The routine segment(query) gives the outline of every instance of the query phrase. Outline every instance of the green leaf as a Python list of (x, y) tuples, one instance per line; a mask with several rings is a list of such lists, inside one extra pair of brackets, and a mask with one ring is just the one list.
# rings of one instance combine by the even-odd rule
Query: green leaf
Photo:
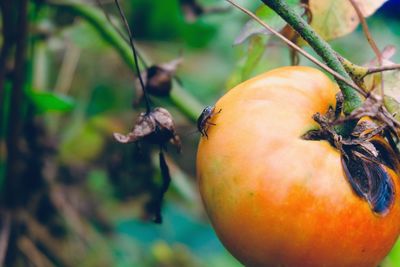
[(398, 121), (400, 122), (400, 103), (393, 98), (385, 95), (384, 100), (384, 104), (388, 111), (392, 114), (394, 114), (394, 118)]
[(71, 136), (67, 136), (62, 142), (60, 146), (59, 156), (62, 161), (68, 164), (80, 164), (87, 163), (95, 159), (101, 152), (105, 145), (106, 137), (97, 129), (87, 122), (85, 122), (76, 130), (78, 131), (73, 132)]
[(70, 97), (63, 95), (51, 92), (31, 91), (30, 94), (30, 98), (39, 112), (41, 113), (52, 112), (67, 112), (73, 109), (75, 105), (74, 100)]
[[(251, 18), (245, 25), (242, 29), (240, 33), (237, 37), (234, 42), (235, 45), (241, 44), (247, 40), (255, 36), (260, 35), (269, 35), (272, 33), (266, 29), (257, 22)], [(286, 24), (284, 20), (279, 17), (274, 11), (267, 6), (263, 4), (263, 5), (259, 6), (255, 12), (256, 15), (270, 26), (278, 31), (285, 27)], [(288, 0), (288, 4), (293, 8), (299, 7), (299, 0)]]
[[(251, 37), (256, 36), (261, 34), (265, 35), (269, 35), (270, 34), (269, 30), (263, 27), (257, 22), (253, 20), (249, 20), (242, 29), (238, 36), (236, 38), (234, 42), (234, 45), (238, 45), (244, 43), (247, 39), (251, 39)], [(257, 10), (255, 14), (264, 21), (269, 22), (268, 24), (281, 24), (279, 25), (273, 25), (281, 28), (285, 25), (284, 24), (283, 20), (279, 20), (279, 16), (275, 16), (273, 11), (265, 5), (261, 5)], [(277, 18), (274, 20), (272, 19)]]
[[(228, 80), (228, 85), (235, 85), (240, 82), (249, 78), (253, 75), (255, 70), (260, 62), (267, 47), (272, 33), (263, 27), (257, 22), (251, 19), (245, 25), (235, 40), (233, 45), (242, 45), (242, 58), (241, 63)], [(255, 14), (273, 28), (279, 31), (283, 29), (286, 25), (286, 22), (282, 19), (271, 9), (262, 3), (256, 10)], [(293, 8), (301, 12), (301, 8), (299, 4), (299, 0), (288, 0), (287, 3)], [(245, 42), (247, 46), (243, 45)]]
[(242, 71), (242, 79), (246, 79), (250, 78), (253, 71), (257, 66), (260, 61), (261, 60), (265, 50), (265, 39), (260, 36), (254, 36), (249, 42), (248, 49), (248, 53)]

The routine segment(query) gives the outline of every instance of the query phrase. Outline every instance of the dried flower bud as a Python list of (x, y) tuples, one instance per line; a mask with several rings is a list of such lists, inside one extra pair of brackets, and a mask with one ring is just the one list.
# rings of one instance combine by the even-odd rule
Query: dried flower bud
[(172, 88), (172, 73), (158, 66), (152, 66), (147, 69), (147, 76), (146, 89), (148, 93), (156, 96), (163, 97), (168, 96)]
[[(151, 66), (141, 73), (142, 78), (145, 85), (146, 92), (152, 95), (159, 97), (165, 97), (169, 95), (172, 88), (172, 80), (178, 67), (182, 62), (183, 58), (178, 58), (168, 62), (161, 64)], [(137, 97), (136, 103), (139, 103), (143, 97), (143, 92), (138, 78), (135, 82), (136, 93)]]

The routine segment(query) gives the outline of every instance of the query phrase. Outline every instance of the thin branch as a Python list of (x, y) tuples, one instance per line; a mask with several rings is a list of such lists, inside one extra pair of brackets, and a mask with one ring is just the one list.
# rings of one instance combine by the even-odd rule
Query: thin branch
[(18, 239), (18, 247), (23, 254), (28, 258), (30, 262), (34, 264), (34, 266), (49, 267), (55, 267), (55, 266), (39, 249), (28, 237), (24, 236), (23, 236)]
[[(17, 219), (24, 222), (26, 226), (27, 234), (36, 241), (41, 243), (47, 250), (49, 254), (54, 256), (56, 258), (62, 263), (61, 266), (67, 267), (76, 265), (72, 264), (73, 260), (68, 254), (64, 253), (65, 249), (64, 250), (65, 243), (58, 239), (53, 236), (49, 231), (48, 227), (47, 227), (39, 222), (37, 220), (34, 216), (25, 210), (20, 210), (16, 215)], [(81, 245), (77, 249), (81, 249)]]
[(340, 74), (330, 68), (311, 55), (291, 41), (260, 19), (253, 13), (230, 0), (225, 0), (240, 10), (245, 13), (264, 27), (284, 41), (287, 44), (295, 50), (304, 56), (312, 62), (320, 67), (332, 75), (337, 79), (345, 83), (353, 88), (362, 95), (366, 97), (366, 93), (360, 88), (351, 80), (347, 79)]
[[(324, 61), (329, 67), (337, 72), (346, 79), (351, 79), (351, 78), (337, 57), (335, 52), (326, 41), (321, 38), (310, 25), (283, 0), (262, 0), (262, 2), (273, 10), (293, 28), (313, 49)], [(341, 80), (337, 79), (338, 84), (344, 96), (344, 105), (343, 112), (347, 115), (362, 105), (362, 100), (358, 92), (346, 83)]]
[(9, 240), (11, 225), (11, 216), (9, 212), (5, 211), (6, 212), (2, 213), (2, 228), (0, 234), (0, 266), (4, 266), (5, 256), (6, 258), (8, 244)]
[[(354, 9), (355, 10), (358, 17), (362, 26), (363, 31), (366, 38), (377, 58), (378, 62), (378, 66), (380, 67), (383, 65), (382, 56), (380, 51), (377, 45), (372, 36), (365, 18), (364, 17), (359, 7), (355, 1), (353, 0), (349, 0)], [(381, 79), (380, 78), (381, 85), (380, 92), (382, 100), (383, 102), (384, 94), (384, 82), (383, 75), (384, 74), (380, 73)]]
[(54, 88), (54, 91), (58, 93), (67, 94), (71, 86), (74, 76), (80, 57), (81, 49), (70, 42), (67, 42), (66, 45), (65, 53), (62, 60), (60, 69), (57, 78)]
[(372, 36), (367, 23), (359, 7), (355, 1), (353, 0), (349, 0), (353, 7), (356, 12), (359, 19), (365, 36), (372, 49), (376, 56), (378, 60), (380, 67), (382, 64), (382, 57), (379, 49), (377, 46), (377, 45)]
[(145, 100), (146, 106), (146, 112), (147, 114), (151, 112), (151, 107), (149, 97), (147, 93), (145, 84), (141, 75), (141, 73), (138, 62), (138, 58), (136, 49), (134, 43), (134, 38), (133, 33), (130, 28), (128, 22), (122, 9), (119, 3), (119, 0), (115, 0), (115, 3), (117, 7), (121, 17), (129, 36), (129, 39), (133, 54), (135, 62), (135, 65), (137, 72), (138, 77), (143, 91), (143, 95)]
[(396, 70), (400, 70), (400, 64), (393, 64), (391, 65), (375, 67), (372, 67), (368, 68), (367, 72), (364, 77), (371, 74), (380, 72)]

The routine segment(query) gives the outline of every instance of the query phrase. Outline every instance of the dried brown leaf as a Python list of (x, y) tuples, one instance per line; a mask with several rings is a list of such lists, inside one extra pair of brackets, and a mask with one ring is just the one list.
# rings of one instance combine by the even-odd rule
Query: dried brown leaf
[(118, 142), (123, 143), (129, 143), (138, 141), (142, 140), (151, 143), (155, 144), (162, 145), (169, 141), (179, 149), (180, 149), (180, 140), (176, 132), (174, 122), (171, 114), (165, 108), (157, 107), (149, 113), (142, 112), (136, 122), (132, 131), (126, 135), (118, 133), (114, 133), (114, 137)]

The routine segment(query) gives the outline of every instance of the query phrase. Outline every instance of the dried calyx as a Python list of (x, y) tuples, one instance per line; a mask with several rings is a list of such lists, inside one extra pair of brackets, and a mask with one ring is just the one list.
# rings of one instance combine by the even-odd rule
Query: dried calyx
[(338, 116), (339, 112), (330, 108), (326, 115), (322, 115), (318, 113), (313, 116), (314, 120), (320, 125), (320, 129), (311, 131), (304, 135), (302, 139), (311, 140), (326, 140), (340, 152), (343, 169), (349, 183), (354, 193), (361, 198), (368, 202), (373, 212), (380, 215), (384, 215), (392, 205), (394, 200), (394, 182), (390, 173), (390, 169), (395, 172), (400, 172), (397, 149), (389, 128), (384, 122), (380, 125), (368, 118), (361, 118), (349, 136), (342, 136), (335, 131), (335, 127), (338, 123)]

